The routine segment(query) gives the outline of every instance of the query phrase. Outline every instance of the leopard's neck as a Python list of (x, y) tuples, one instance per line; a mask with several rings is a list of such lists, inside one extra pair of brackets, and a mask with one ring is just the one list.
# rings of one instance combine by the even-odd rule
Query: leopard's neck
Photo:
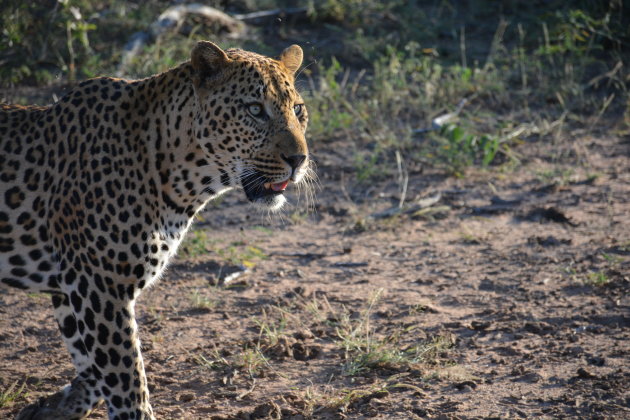
[(221, 181), (222, 169), (201, 148), (196, 138), (194, 119), (199, 117), (194, 113), (198, 112), (197, 99), (192, 81), (192, 66), (187, 62), (178, 67), (153, 77), (130, 83), (139, 105), (146, 102), (146, 113), (143, 117), (146, 126), (147, 150), (150, 161), (148, 170), (157, 189), (157, 197), (161, 200), (160, 217), (164, 219), (163, 230), (170, 233), (183, 232), (189, 227), (193, 217), (210, 200), (229, 190), (231, 186)]

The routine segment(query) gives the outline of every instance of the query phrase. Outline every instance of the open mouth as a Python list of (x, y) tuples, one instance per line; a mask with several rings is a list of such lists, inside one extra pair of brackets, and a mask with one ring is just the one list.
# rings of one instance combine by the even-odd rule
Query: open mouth
[(262, 174), (255, 173), (242, 178), (242, 182), (243, 188), (248, 199), (253, 202), (268, 198), (275, 196), (282, 195), (286, 189), (289, 183), (289, 179), (281, 182), (262, 182), (265, 178)]

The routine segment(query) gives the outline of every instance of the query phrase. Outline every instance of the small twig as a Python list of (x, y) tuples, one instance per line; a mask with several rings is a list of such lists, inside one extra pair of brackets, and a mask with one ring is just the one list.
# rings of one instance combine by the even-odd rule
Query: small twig
[(415, 217), (429, 217), (438, 213), (442, 213), (450, 211), (452, 209), (448, 206), (444, 205), (443, 206), (429, 207), (418, 210), (414, 212), (413, 212), (412, 216)]
[(350, 97), (355, 97), (357, 91), (360, 86), (360, 82), (366, 73), (366, 69), (361, 69), (361, 70), (356, 77), (354, 81), (350, 90), (351, 92)]
[(324, 258), (328, 256), (329, 255), (321, 253), (299, 252), (282, 252), (280, 253), (272, 253), (271, 255), (275, 256), (288, 257), (300, 258), (315, 259), (319, 259)]
[(343, 268), (364, 267), (370, 265), (366, 262), (336, 262), (331, 265), (331, 266), (336, 267)]
[(488, 55), (486, 59), (485, 66), (487, 66), (493, 62), (496, 53), (502, 41), (507, 28), (509, 25), (509, 21), (502, 17), (501, 16), (492, 41)]
[(392, 384), (387, 386), (387, 388), (405, 388), (410, 389), (417, 392), (422, 392), (422, 389), (419, 387), (412, 384), (404, 383), (395, 383), (397, 384)]
[(439, 116), (433, 119), (431, 127), (412, 130), (412, 134), (420, 134), (441, 129), (443, 126), (454, 119), (459, 116), (465, 105), (471, 101), (474, 96), (468, 98), (463, 98), (458, 104), (453, 112), (446, 113)]
[(403, 205), (402, 207), (396, 206), (390, 208), (380, 212), (370, 215), (370, 217), (376, 219), (380, 219), (394, 216), (398, 214), (415, 214), (423, 209), (428, 208), (434, 205), (440, 201), (441, 197), (441, 193), (439, 192), (433, 196), (418, 200), (415, 205)]
[(249, 21), (264, 18), (272, 17), (280, 15), (285, 16), (289, 15), (304, 14), (308, 11), (308, 7), (293, 7), (295, 8), (275, 9), (255, 12), (243, 14), (237, 14), (233, 15), (234, 18), (243, 21)]
[(462, 63), (461, 64), (464, 69), (468, 68), (467, 67), (466, 47), (465, 26), (462, 26), (460, 32), (460, 51), (461, 59)]
[(589, 128), (589, 131), (592, 131), (593, 129), (598, 123), (602, 116), (608, 108), (614, 99), (615, 97), (615, 93), (611, 93), (608, 97), (606, 97), (602, 105), (602, 106), (597, 115), (592, 123)]
[(402, 209), (404, 204), (407, 192), (408, 184), (409, 179), (408, 172), (404, 166), (404, 163), (400, 151), (396, 150), (396, 157), (398, 172), (398, 181), (400, 186), (401, 192), (399, 203), (398, 207)]
[(345, 174), (342, 170), (341, 175), (341, 177), (340, 188), (342, 192), (342, 193), (347, 200), (354, 205), (355, 204), (347, 190), (345, 183)]
[(66, 22), (66, 38), (67, 36), (66, 42), (69, 55), (68, 71), (68, 77), (70, 81), (75, 81), (75, 57), (76, 57), (73, 45), (72, 28), (70, 22)]
[(597, 76), (593, 78), (587, 83), (586, 82), (585, 88), (589, 88), (598, 83), (602, 80), (608, 78), (606, 79), (611, 79), (622, 69), (623, 65), (622, 61), (618, 61), (614, 67), (609, 71)]
[(236, 399), (238, 401), (242, 400), (244, 397), (250, 394), (254, 391), (256, 384), (256, 379), (252, 377), (252, 384), (250, 388), (237, 396)]
[(417, 201), (417, 207), (422, 208), (433, 206), (433, 205), (438, 203), (441, 199), (441, 193), (437, 192), (435, 195), (424, 198)]

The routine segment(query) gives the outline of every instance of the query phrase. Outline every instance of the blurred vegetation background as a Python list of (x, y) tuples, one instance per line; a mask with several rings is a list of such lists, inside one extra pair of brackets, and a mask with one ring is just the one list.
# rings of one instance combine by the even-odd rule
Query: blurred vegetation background
[[(325, 143), (343, 139), (354, 145), (354, 165), (358, 182), (376, 179), (400, 168), (400, 156), (404, 156), (408, 168), (429, 163), (460, 177), (469, 166), (511, 168), (520, 161), (515, 147), (530, 140), (559, 138), (567, 126), (609, 130), (623, 135), (629, 132), (630, 42), (630, 2), (619, 0), (392, 0), (388, 1), (368, 0), (209, 0), (202, 3), (245, 21), (247, 31), (237, 35), (197, 16), (191, 15), (171, 30), (152, 37), (149, 30), (161, 13), (174, 5), (187, 3), (161, 0), (40, 0), (36, 2), (5, 0), (0, 4), (0, 101), (45, 104), (62, 94), (77, 80), (105, 74), (136, 78), (158, 73), (187, 60), (192, 46), (199, 39), (210, 39), (225, 47), (239, 47), (274, 56), (291, 42), (303, 46), (306, 57), (298, 82), (307, 99), (311, 121), (309, 131), (311, 140)], [(135, 34), (149, 34), (145, 45), (121, 68), (124, 53)], [(451, 112), (447, 125), (435, 117)], [(265, 17), (254, 17), (251, 12), (274, 11)]]

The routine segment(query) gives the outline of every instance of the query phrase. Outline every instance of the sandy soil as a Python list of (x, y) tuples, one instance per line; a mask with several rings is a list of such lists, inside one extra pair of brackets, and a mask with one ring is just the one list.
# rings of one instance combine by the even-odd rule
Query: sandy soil
[[(519, 147), (522, 163), (516, 171), (471, 172), (463, 179), (449, 178), (433, 168), (411, 167), (407, 203), (440, 194), (438, 202), (428, 209), (382, 218), (383, 212), (398, 204), (399, 196), (395, 173), (371, 184), (357, 184), (343, 144), (313, 145), (321, 183), (315, 212), (306, 216), (289, 208), (284, 217), (269, 218), (254, 213), (237, 191), (208, 209), (165, 278), (140, 298), (137, 309), (154, 409), (159, 419), (235, 419), (596, 418), (630, 418), (630, 138), (580, 132), (561, 143), (534, 142)], [(60, 387), (73, 377), (73, 370), (53, 320), (48, 297), (1, 290), (0, 295), (0, 393), (14, 384), (25, 388), (16, 400), (0, 408), (0, 418), (11, 418), (28, 403)], [(378, 349), (414, 350), (420, 344), (436, 350), (421, 360), (380, 361), (363, 366), (349, 363), (367, 349), (347, 350), (341, 343), (354, 333)], [(248, 271), (222, 285), (222, 280), (233, 264), (246, 264)], [(562, 177), (548, 177), (558, 166), (570, 170)], [(106, 418), (103, 407), (90, 418)], [(555, 162), (539, 156), (557, 156)]]

